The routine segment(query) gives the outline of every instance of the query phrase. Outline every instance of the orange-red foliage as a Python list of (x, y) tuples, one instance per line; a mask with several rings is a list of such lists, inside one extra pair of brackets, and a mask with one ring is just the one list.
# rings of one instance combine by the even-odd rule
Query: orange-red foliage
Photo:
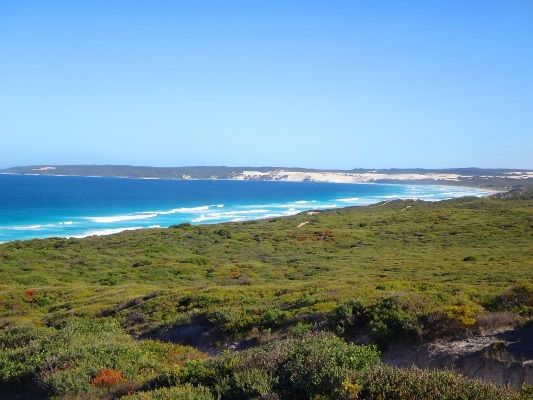
[(92, 381), (92, 385), (97, 387), (101, 387), (112, 386), (124, 381), (124, 375), (119, 371), (111, 369), (100, 369), (97, 374)]
[(35, 293), (34, 292), (33, 290), (29, 290), (29, 289), (24, 292), (24, 294), (25, 298), (29, 299), (33, 298)]

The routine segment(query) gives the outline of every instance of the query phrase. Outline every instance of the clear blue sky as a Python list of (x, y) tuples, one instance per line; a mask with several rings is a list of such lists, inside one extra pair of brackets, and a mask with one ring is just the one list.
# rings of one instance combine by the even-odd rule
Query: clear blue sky
[(98, 163), (177, 166), (184, 165), (266, 165), (342, 168), (367, 167), (445, 167), (468, 166), (533, 168), (533, 0), (472, 1), (286, 1), (36, 1), (4, 0), (0, 2), (0, 165)]

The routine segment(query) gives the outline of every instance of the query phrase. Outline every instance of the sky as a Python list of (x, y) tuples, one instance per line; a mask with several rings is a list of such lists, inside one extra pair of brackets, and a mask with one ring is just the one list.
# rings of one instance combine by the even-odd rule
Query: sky
[(229, 1), (39, 1), (1, 0), (0, 5), (0, 167), (31, 164), (119, 164), (169, 166), (208, 165), (251, 166), (295, 166), (321, 168), (431, 168), (464, 167), (533, 168), (533, 0), (360, 1), (263, 0)]

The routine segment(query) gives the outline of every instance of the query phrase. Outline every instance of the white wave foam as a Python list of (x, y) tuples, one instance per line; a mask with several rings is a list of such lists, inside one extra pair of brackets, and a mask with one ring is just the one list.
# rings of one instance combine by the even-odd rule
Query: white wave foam
[(66, 221), (57, 223), (41, 224), (21, 225), (17, 225), (0, 227), (1, 228), (9, 230), (15, 230), (19, 231), (30, 230), (41, 230), (46, 228), (50, 228), (66, 226), (74, 224), (73, 223), (73, 221)]
[(155, 217), (158, 215), (155, 213), (151, 213), (147, 214), (139, 214), (121, 215), (113, 216), (91, 217), (85, 217), (90, 221), (98, 223), (110, 223), (126, 221), (147, 219)]
[(247, 210), (235, 211), (230, 211), (222, 214), (235, 215), (242, 215), (260, 213), (266, 213), (270, 211), (271, 210), (265, 209), (255, 209), (251, 210)]
[(191, 219), (191, 222), (197, 223), (202, 222), (209, 220), (209, 216), (208, 218), (206, 215), (202, 215), (199, 217)]
[(284, 216), (286, 215), (282, 213), (269, 213), (271, 214), (266, 214), (262, 215), (262, 218), (272, 218)]
[(283, 215), (294, 215), (299, 213), (299, 211), (295, 209), (290, 209), (285, 211), (284, 210)]
[(142, 227), (128, 227), (126, 228), (116, 228), (99, 230), (89, 231), (83, 234), (79, 235), (70, 236), (70, 237), (75, 238), (83, 238), (91, 236), (100, 236), (114, 234), (119, 233), (124, 231), (142, 229)]
[(254, 215), (267, 213), (271, 210), (265, 209), (255, 209), (253, 210), (239, 210), (223, 212), (217, 212), (205, 213), (196, 218), (194, 218), (190, 221), (198, 223), (199, 222), (229, 219), (236, 217), (243, 216), (250, 216), (253, 218)]
[[(142, 212), (131, 214), (117, 215), (113, 216), (95, 216), (85, 217), (85, 219), (98, 223), (111, 223), (127, 221), (140, 220), (153, 218), (162, 215), (168, 215), (180, 213), (188, 214), (192, 214), (201, 212), (209, 210), (209, 206), (200, 206), (196, 207), (183, 207), (162, 211), (150, 211)], [(223, 205), (218, 205), (215, 207), (223, 207)]]
[(10, 226), (6, 227), (6, 229), (13, 230), (38, 230), (43, 228), (44, 226), (42, 225), (37, 224), (33, 225), (26, 225)]
[(337, 201), (349, 203), (356, 202), (360, 200), (360, 198), (358, 197), (353, 197), (349, 198), (340, 198), (335, 200)]
[(185, 207), (177, 208), (166, 211), (157, 211), (153, 212), (154, 214), (161, 215), (166, 215), (178, 213), (197, 213), (203, 211), (209, 210), (209, 206), (199, 206), (197, 207)]
[(319, 209), (335, 208), (339, 206), (335, 203), (331, 203), (333, 204), (327, 204), (317, 205), (312, 208)]

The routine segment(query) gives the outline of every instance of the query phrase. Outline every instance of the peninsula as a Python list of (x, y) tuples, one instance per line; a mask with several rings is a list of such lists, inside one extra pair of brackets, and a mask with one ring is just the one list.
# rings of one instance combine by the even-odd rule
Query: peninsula
[(127, 178), (156, 179), (206, 179), (304, 181), (347, 183), (398, 183), (441, 184), (503, 188), (509, 188), (519, 185), (532, 186), (533, 178), (533, 170), (523, 169), (492, 169), (470, 168), (428, 169), (415, 168), (411, 169), (368, 169), (358, 168), (349, 170), (293, 168), (279, 167), (244, 167), (208, 166), (159, 167), (120, 165), (33, 165), (8, 168), (0, 171), (3, 174), (55, 175), (76, 176), (120, 177)]

